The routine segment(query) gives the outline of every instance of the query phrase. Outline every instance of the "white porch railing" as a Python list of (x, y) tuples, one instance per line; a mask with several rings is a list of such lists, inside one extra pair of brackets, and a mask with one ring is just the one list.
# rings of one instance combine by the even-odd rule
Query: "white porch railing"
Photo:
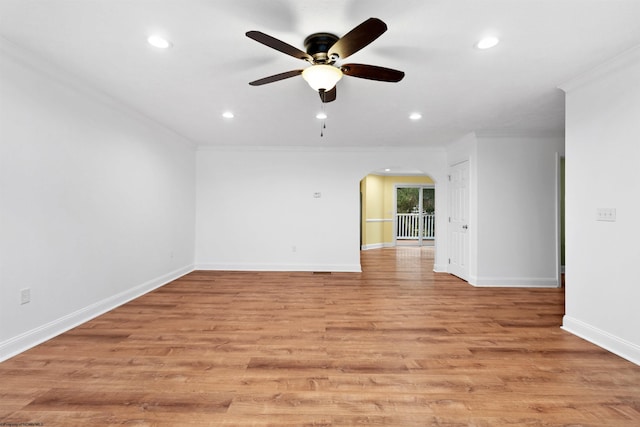
[(396, 239), (413, 239), (418, 240), (419, 238), (420, 221), (422, 220), (423, 239), (435, 239), (435, 214), (405, 213), (400, 213), (396, 215)]

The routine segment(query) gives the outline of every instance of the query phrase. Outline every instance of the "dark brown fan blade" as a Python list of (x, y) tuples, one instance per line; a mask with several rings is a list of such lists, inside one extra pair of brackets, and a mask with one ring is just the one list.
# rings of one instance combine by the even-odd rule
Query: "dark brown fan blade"
[(301, 74), (303, 70), (302, 69), (298, 70), (294, 70), (274, 75), (257, 80), (248, 83), (253, 86), (257, 86), (275, 82), (278, 81), (297, 76)]
[(387, 30), (386, 24), (378, 18), (369, 18), (341, 38), (330, 48), (328, 53), (329, 55), (336, 54), (342, 59), (346, 58), (371, 43)]
[(246, 36), (256, 41), (281, 52), (299, 59), (305, 60), (313, 63), (313, 58), (305, 52), (278, 39), (258, 31), (247, 31)]
[(326, 103), (331, 102), (336, 100), (337, 92), (336, 86), (334, 86), (331, 90), (327, 91), (321, 90), (319, 92), (320, 98), (323, 103)]
[(342, 65), (341, 69), (345, 75), (372, 80), (390, 82), (398, 82), (404, 78), (404, 72), (392, 69), (377, 66), (362, 64), (356, 64), (355, 63)]

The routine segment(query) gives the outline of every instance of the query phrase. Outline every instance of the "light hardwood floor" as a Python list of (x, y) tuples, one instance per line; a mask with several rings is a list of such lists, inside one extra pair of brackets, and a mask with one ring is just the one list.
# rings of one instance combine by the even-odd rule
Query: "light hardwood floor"
[(559, 329), (564, 308), (564, 290), (474, 288), (453, 276), (433, 273), (432, 248), (406, 248), (370, 250), (362, 253), (363, 273), (316, 274), (308, 273), (195, 272), (7, 361), (0, 365), (0, 423), (38, 423), (45, 426), (91, 426), (114, 425), (163, 426), (348, 426), (355, 425), (426, 426), (640, 426), (640, 368)]

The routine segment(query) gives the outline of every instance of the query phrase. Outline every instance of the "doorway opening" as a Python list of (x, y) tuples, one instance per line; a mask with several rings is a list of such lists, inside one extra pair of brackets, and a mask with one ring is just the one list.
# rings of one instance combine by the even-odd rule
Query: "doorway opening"
[(410, 173), (406, 172), (372, 172), (360, 181), (360, 223), (360, 245), (362, 250), (400, 246), (434, 246), (436, 237), (435, 232), (435, 183), (430, 176), (418, 171)]

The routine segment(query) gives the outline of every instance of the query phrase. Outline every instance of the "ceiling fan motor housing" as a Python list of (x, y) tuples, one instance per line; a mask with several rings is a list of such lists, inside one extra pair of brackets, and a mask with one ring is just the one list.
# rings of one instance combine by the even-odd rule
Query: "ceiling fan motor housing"
[(314, 58), (314, 62), (320, 64), (332, 64), (338, 57), (329, 57), (328, 52), (331, 47), (339, 40), (339, 37), (330, 33), (314, 33), (306, 38), (304, 42), (306, 52)]

